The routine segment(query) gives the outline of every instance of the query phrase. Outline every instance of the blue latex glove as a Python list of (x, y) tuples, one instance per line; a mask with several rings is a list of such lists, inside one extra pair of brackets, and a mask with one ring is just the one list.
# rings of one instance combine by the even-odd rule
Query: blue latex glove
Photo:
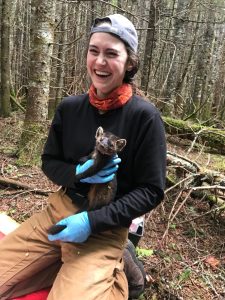
[(87, 240), (87, 239), (91, 233), (91, 229), (90, 224), (88, 217), (88, 215), (86, 211), (79, 213), (68, 217), (58, 222), (57, 225), (66, 225), (67, 227), (63, 230), (57, 234), (52, 235), (50, 234), (49, 233), (48, 238), (50, 241), (54, 241), (59, 240), (65, 242), (72, 242), (81, 243)]
[[(115, 173), (118, 169), (118, 165), (121, 161), (121, 159), (116, 155), (115, 157), (111, 159), (107, 165), (101, 170), (94, 175), (90, 177), (85, 178), (80, 180), (80, 182), (93, 184), (100, 183), (106, 183), (110, 181), (114, 178), (115, 174)], [(76, 167), (76, 175), (82, 173), (88, 169), (94, 164), (94, 160), (92, 159), (90, 159), (81, 165), (79, 163)]]

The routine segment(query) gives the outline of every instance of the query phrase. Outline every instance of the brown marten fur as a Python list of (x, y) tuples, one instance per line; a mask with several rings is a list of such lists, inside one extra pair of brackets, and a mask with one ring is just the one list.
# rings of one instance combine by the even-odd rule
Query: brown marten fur
[[(116, 153), (120, 152), (125, 147), (126, 143), (126, 139), (121, 139), (115, 135), (110, 132), (104, 131), (102, 127), (99, 127), (96, 132), (96, 142), (94, 151), (90, 155), (86, 157), (81, 159), (81, 162), (84, 162), (91, 158), (94, 160), (94, 165), (84, 172), (76, 175), (76, 181), (92, 176), (98, 172), (106, 166), (106, 165)], [(116, 175), (113, 180), (107, 183), (93, 184), (91, 185), (90, 190), (88, 194), (88, 203), (89, 201), (88, 209), (95, 209), (107, 204), (112, 201), (115, 196), (117, 187)]]
[[(104, 168), (114, 155), (121, 151), (126, 146), (126, 140), (120, 138), (116, 136), (110, 132), (104, 131), (102, 127), (99, 127), (96, 132), (95, 136), (96, 140), (94, 151), (89, 155), (80, 159), (79, 162), (84, 164), (87, 160), (92, 158), (94, 160), (94, 164), (88, 169), (84, 172), (76, 175), (75, 178), (76, 182), (78, 182), (82, 179), (92, 176)], [(102, 206), (107, 204), (114, 199), (116, 193), (117, 187), (117, 180), (115, 175), (113, 180), (107, 183), (91, 184), (91, 186), (88, 195), (88, 210), (96, 209)], [(54, 234), (58, 233), (63, 230), (67, 226), (63, 225), (52, 225), (48, 230), (48, 234)]]

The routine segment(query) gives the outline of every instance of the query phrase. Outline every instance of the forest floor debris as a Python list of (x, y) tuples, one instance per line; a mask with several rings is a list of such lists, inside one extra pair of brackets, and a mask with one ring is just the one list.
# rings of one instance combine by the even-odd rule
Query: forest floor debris
[[(147, 249), (152, 251), (139, 251), (140, 257), (144, 263), (147, 272), (149, 276), (149, 283), (145, 293), (141, 299), (152, 300), (161, 300), (165, 299), (178, 300), (211, 300), (216, 299), (221, 300), (225, 299), (225, 212), (217, 210), (215, 205), (210, 204), (203, 198), (192, 198), (188, 191), (175, 188), (166, 193), (165, 201), (152, 212), (146, 215), (144, 235), (138, 245), (139, 249)], [(17, 165), (15, 156), (16, 148), (21, 131), (22, 119), (15, 114), (12, 118), (0, 119), (0, 177), (21, 182), (28, 186), (35, 186), (37, 190), (50, 191), (55, 191), (58, 187), (48, 180), (39, 167), (22, 167)], [(47, 196), (36, 193), (34, 189), (24, 189), (0, 184), (0, 211), (4, 211), (14, 219), (20, 223), (28, 218), (32, 214), (41, 210), (46, 206)], [(225, 173), (225, 168), (223, 169), (224, 156), (213, 155), (193, 150), (188, 154), (188, 158), (202, 166), (206, 165), (213, 170)], [(168, 150), (186, 156), (189, 146), (170, 143), (168, 145)], [(169, 218), (170, 214), (174, 217)]]

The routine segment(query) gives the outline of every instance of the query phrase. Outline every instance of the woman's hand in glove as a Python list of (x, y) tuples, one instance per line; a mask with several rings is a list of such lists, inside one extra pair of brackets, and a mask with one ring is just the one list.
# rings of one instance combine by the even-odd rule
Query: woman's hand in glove
[(59, 240), (65, 242), (70, 242), (81, 243), (87, 240), (89, 236), (91, 233), (91, 229), (89, 221), (87, 212), (85, 211), (68, 217), (63, 219), (56, 224), (57, 225), (64, 225), (67, 227), (58, 233), (53, 235), (52, 234), (48, 234), (48, 238), (50, 241), (54, 241)]
[[(121, 159), (116, 155), (115, 157), (111, 159), (107, 165), (101, 170), (94, 175), (80, 180), (80, 182), (93, 184), (100, 183), (106, 183), (114, 179), (115, 173), (118, 169), (118, 165), (121, 161)], [(92, 159), (90, 159), (81, 165), (79, 163), (76, 167), (76, 175), (77, 175), (84, 172), (88, 169), (93, 166), (94, 162), (94, 160)]]

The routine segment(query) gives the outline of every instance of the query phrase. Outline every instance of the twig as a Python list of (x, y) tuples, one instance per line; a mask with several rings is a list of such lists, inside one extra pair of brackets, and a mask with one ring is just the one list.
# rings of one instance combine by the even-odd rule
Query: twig
[(179, 185), (186, 181), (195, 176), (196, 175), (191, 174), (193, 175), (190, 175), (187, 177), (178, 182), (174, 185), (171, 187), (167, 189), (166, 188), (165, 195), (167, 193)]
[(203, 276), (205, 280), (211, 288), (216, 295), (217, 295), (218, 299), (220, 299), (220, 296), (211, 282), (209, 278), (210, 274), (208, 274), (208, 276), (201, 275)]
[(202, 186), (192, 187), (190, 188), (194, 191), (197, 190), (212, 189), (218, 189), (225, 190), (225, 186), (218, 185), (214, 185), (210, 186), (208, 185), (206, 186)]
[(11, 199), (11, 200), (16, 199), (16, 198), (22, 196), (20, 195), (29, 194), (36, 191), (34, 190), (25, 190), (27, 191), (20, 192), (14, 195), (13, 196)]
[(182, 207), (185, 203), (189, 197), (191, 193), (191, 189), (188, 193), (185, 198), (180, 205), (176, 211), (172, 217), (172, 215), (174, 208), (177, 202), (182, 194), (183, 190), (178, 194), (178, 195), (171, 210), (168, 221), (167, 227), (162, 237), (162, 241), (164, 239), (168, 232), (170, 224), (174, 219), (181, 209)]
[(179, 224), (177, 225), (183, 224), (188, 222), (189, 223), (195, 220), (203, 217), (211, 213), (219, 211), (224, 209), (224, 207), (217, 207), (215, 208), (210, 210), (205, 213), (200, 215), (184, 221), (182, 221), (176, 224)]
[(201, 129), (197, 132), (194, 132), (195, 137), (194, 138), (194, 139), (191, 144), (190, 148), (188, 149), (187, 154), (189, 154), (192, 150), (198, 138), (201, 133), (202, 132), (206, 130), (207, 129), (203, 128)]
[(4, 173), (4, 165), (5, 163), (4, 160), (1, 166), (1, 173), (5, 178)]

